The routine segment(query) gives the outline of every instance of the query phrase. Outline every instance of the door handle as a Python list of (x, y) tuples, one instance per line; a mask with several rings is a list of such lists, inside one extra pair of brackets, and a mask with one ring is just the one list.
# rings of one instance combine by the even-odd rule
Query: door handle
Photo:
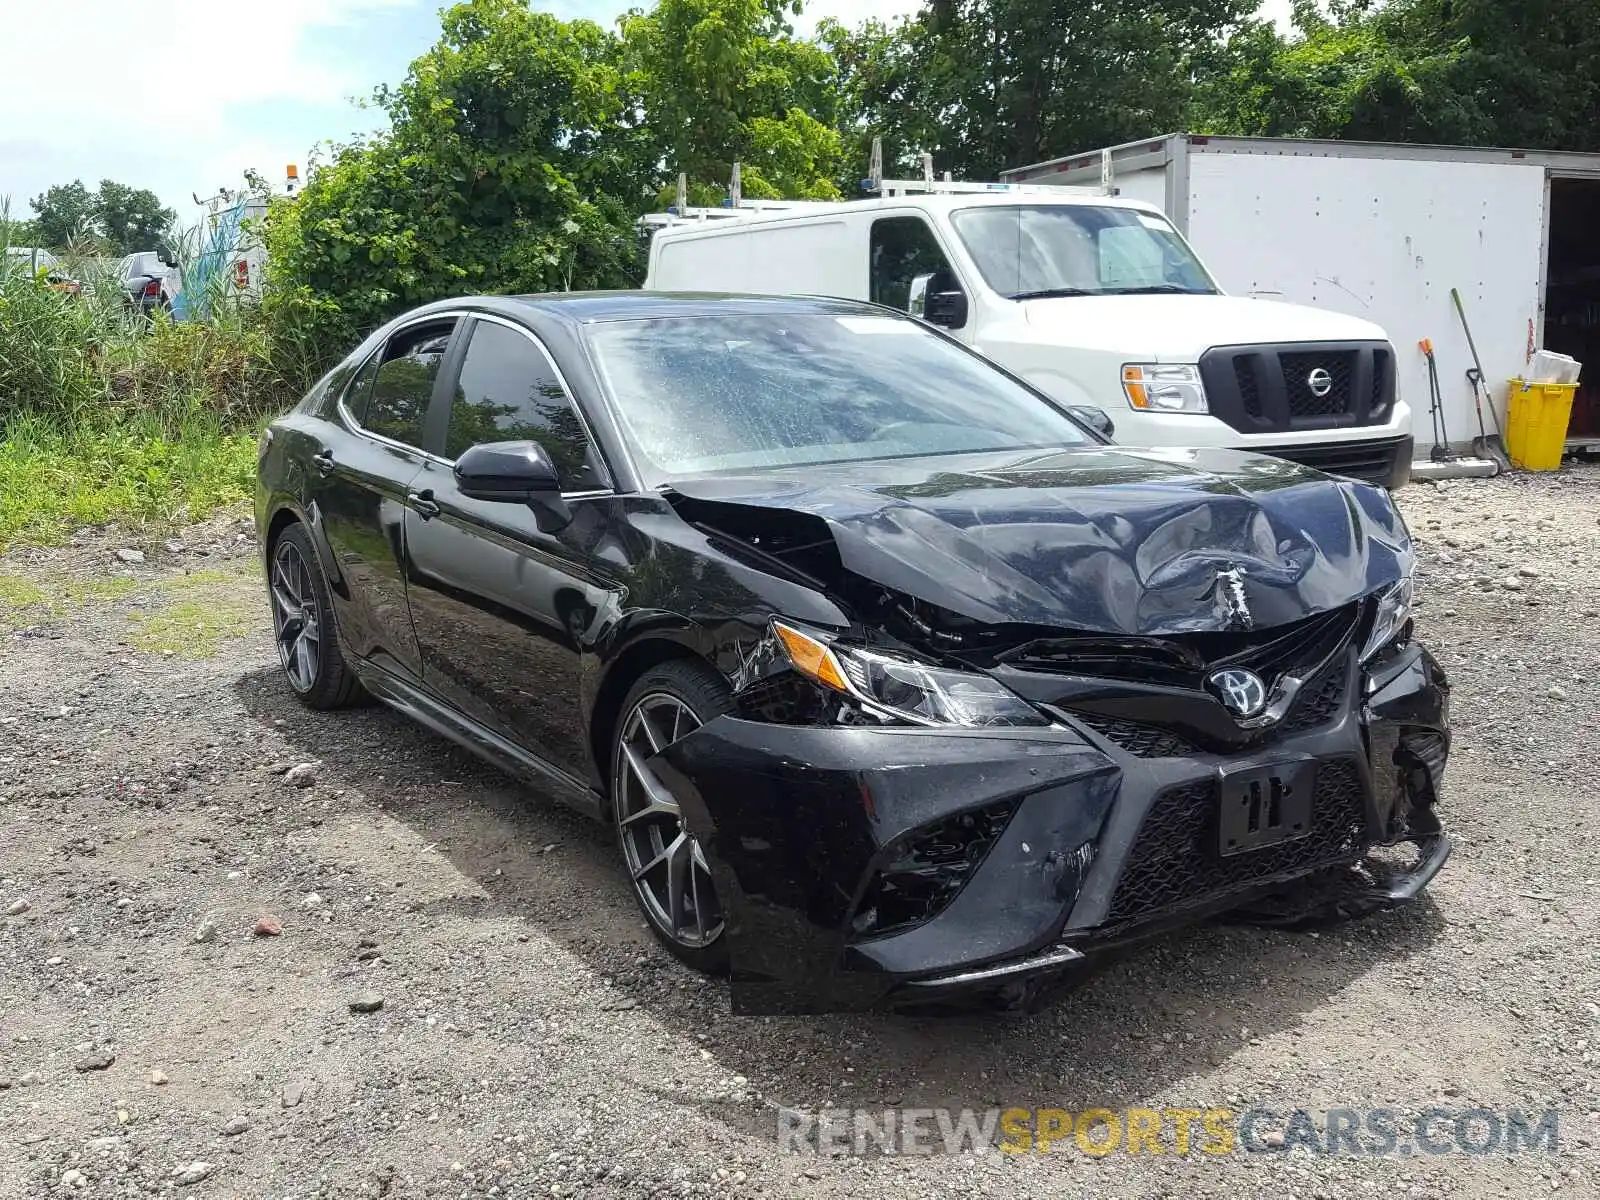
[(419, 515), (424, 521), (439, 515), (441, 509), (434, 499), (432, 489), (416, 492), (410, 492), (407, 496), (407, 502)]
[(334, 458), (330, 450), (324, 450), (312, 455), (312, 461), (319, 473), (326, 477), (333, 472), (335, 465)]

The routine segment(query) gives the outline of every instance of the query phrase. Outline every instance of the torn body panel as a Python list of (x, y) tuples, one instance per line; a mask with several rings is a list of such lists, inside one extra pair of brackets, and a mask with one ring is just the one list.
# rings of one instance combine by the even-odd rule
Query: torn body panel
[[(1320, 723), (1253, 748), (1148, 759), (1070, 719), (1050, 729), (1001, 733), (821, 727), (723, 717), (664, 750), (652, 763), (684, 803), (689, 826), (706, 848), (727, 914), (736, 1012), (809, 1012), (960, 1001), (1042, 1003), (1116, 949), (1207, 916), (1244, 908), (1265, 922), (1337, 906), (1364, 911), (1409, 899), (1433, 876), (1449, 852), (1432, 813), (1444, 760), (1421, 764), (1415, 740), (1447, 733), (1447, 683), (1423, 649), (1407, 645), (1366, 672), (1348, 653), (1341, 663), (1352, 701)], [(1291, 762), (1312, 763), (1311, 829), (1244, 853), (1223, 852), (1221, 806), (1229, 778)], [(914, 922), (882, 923), (896, 870), (947, 875), (953, 887), (897, 897), (899, 917), (925, 901)], [(1383, 845), (1408, 841), (1419, 847), (1416, 866), (1380, 877), (1351, 874)], [(1153, 698), (1141, 715), (1152, 724), (1165, 719), (1164, 704)]]

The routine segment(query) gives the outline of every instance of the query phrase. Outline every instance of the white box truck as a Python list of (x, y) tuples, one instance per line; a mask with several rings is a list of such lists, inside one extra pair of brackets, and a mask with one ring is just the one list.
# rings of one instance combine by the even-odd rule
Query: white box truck
[(1003, 173), (1008, 183), (1074, 186), (1101, 179), (1109, 163), (1121, 195), (1159, 206), (1203, 257), (1224, 288), (1235, 294), (1292, 301), (1342, 312), (1388, 329), (1396, 345), (1400, 392), (1413, 403), (1422, 457), (1432, 450), (1427, 363), (1418, 343), (1430, 339), (1437, 357), (1443, 403), (1441, 440), (1463, 450), (1480, 431), (1472, 392), (1465, 375), (1473, 359), (1450, 293), (1459, 289), (1501, 425), (1508, 380), (1521, 376), (1536, 349), (1550, 349), (1586, 363), (1569, 431), (1569, 448), (1600, 449), (1600, 295), (1600, 154), (1175, 134), (1040, 163)]
[(883, 304), (927, 319), (1067, 406), (1096, 409), (1108, 417), (1121, 444), (1159, 447), (1225, 446), (1258, 451), (1393, 487), (1408, 481), (1412, 459), (1412, 413), (1396, 388), (1396, 355), (1382, 327), (1370, 320), (1325, 309), (1227, 295), (1158, 205), (1097, 187), (1077, 189), (935, 182), (930, 174), (923, 185), (880, 183), (878, 198), (841, 203), (786, 203), (702, 214), (702, 219), (656, 220), (646, 289), (841, 296)]

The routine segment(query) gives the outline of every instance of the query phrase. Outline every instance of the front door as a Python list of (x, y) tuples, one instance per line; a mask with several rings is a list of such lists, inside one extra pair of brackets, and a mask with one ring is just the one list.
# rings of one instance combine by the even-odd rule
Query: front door
[(573, 520), (559, 531), (541, 531), (529, 506), (473, 500), (458, 492), (450, 464), (429, 460), (412, 484), (418, 504), (405, 515), (411, 609), (422, 658), (424, 683), (454, 706), (583, 782), (592, 778), (581, 699), (581, 662), (618, 587), (605, 552), (613, 502), (603, 464), (547, 353), (531, 334), (507, 322), (478, 317), (471, 326), (457, 385), (451, 391), (442, 457), (450, 463), (473, 444), (527, 439), (542, 444), (558, 467)]

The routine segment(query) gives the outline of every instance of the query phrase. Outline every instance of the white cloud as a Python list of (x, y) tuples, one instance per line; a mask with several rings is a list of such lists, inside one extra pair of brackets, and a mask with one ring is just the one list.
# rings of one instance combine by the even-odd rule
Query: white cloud
[[(91, 186), (104, 175), (157, 190), (169, 204), (220, 184), (203, 172), (225, 161), (230, 179), (254, 164), (233, 119), (236, 106), (275, 101), (340, 105), (346, 96), (366, 93), (377, 80), (365, 78), (358, 64), (318, 58), (311, 47), (314, 32), (350, 23), (379, 9), (408, 6), (417, 0), (274, 0), (262, 5), (233, 0), (59, 0), (6, 5), (6, 48), (0, 73), (0, 194), (11, 193), (13, 209), (26, 209), (26, 199), (50, 184), (81, 177)], [(301, 147), (273, 148), (272, 160)], [(348, 129), (328, 129), (328, 136), (343, 135)]]

